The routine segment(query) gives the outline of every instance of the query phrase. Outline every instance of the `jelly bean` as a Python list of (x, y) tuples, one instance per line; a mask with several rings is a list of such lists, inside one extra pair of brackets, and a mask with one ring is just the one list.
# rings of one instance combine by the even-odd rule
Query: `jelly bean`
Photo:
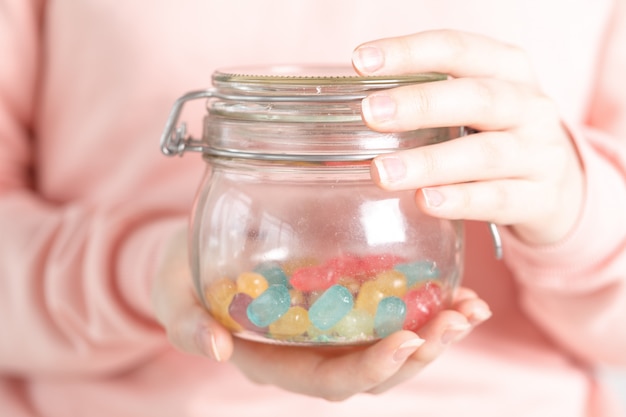
[(350, 340), (368, 340), (373, 336), (374, 324), (374, 317), (366, 311), (361, 309), (355, 308), (349, 312), (332, 328), (340, 337), (344, 337)]
[(305, 293), (306, 295), (306, 305), (309, 306), (313, 305), (323, 294), (326, 290), (321, 290), (319, 291), (310, 291)]
[(311, 266), (301, 268), (295, 271), (290, 278), (290, 282), (293, 287), (299, 290), (304, 291), (325, 290), (336, 284), (341, 276), (334, 270), (326, 266)]
[(376, 255), (366, 255), (361, 258), (361, 265), (362, 273), (368, 277), (372, 277), (380, 272), (391, 269), (398, 263), (405, 262), (404, 258), (391, 254), (378, 254)]
[(333, 342), (336, 337), (332, 328), (325, 330), (318, 329), (315, 325), (311, 324), (307, 330), (307, 336), (310, 341), (316, 343), (322, 344), (326, 343)]
[(287, 260), (281, 264), (282, 269), (288, 277), (292, 276), (295, 271), (301, 268), (313, 266), (320, 264), (318, 259), (310, 257), (303, 257), (301, 258), (294, 258)]
[(407, 292), (407, 279), (403, 273), (395, 270), (389, 270), (378, 273), (373, 281), (375, 284), (385, 295), (390, 296), (402, 297)]
[(267, 281), (269, 285), (281, 285), (288, 286), (288, 279), (286, 274), (278, 263), (264, 263), (259, 265), (255, 268), (253, 272), (261, 274)]
[(241, 325), (244, 329), (251, 330), (256, 332), (265, 333), (267, 329), (257, 326), (248, 319), (247, 310), (249, 306), (254, 299), (249, 295), (245, 293), (236, 293), (229, 306), (228, 312), (231, 318)]
[(322, 294), (309, 309), (309, 318), (313, 325), (319, 329), (324, 330), (330, 329), (350, 311), (354, 304), (353, 297), (348, 289), (340, 285), (333, 285)]
[(286, 286), (274, 285), (270, 287), (251, 302), (247, 308), (247, 315), (252, 323), (259, 327), (265, 327), (277, 320), (286, 313), (290, 306), (291, 298), (289, 291)]
[(354, 295), (356, 295), (360, 289), (361, 285), (361, 280), (360, 282), (357, 278), (350, 276), (342, 276), (337, 283), (345, 287)]
[(236, 285), (231, 279), (223, 278), (215, 281), (205, 290), (205, 299), (208, 305), (208, 309), (212, 316), (222, 323), (225, 326), (233, 330), (237, 331), (241, 330), (241, 326), (230, 317), (228, 310), (230, 304), (237, 291)]
[(379, 303), (386, 295), (381, 288), (375, 281), (367, 281), (362, 284), (359, 292), (356, 299), (355, 304), (356, 308), (364, 310), (368, 312), (373, 316), (374, 316)]
[(415, 331), (421, 327), (436, 313), (442, 309), (442, 291), (440, 286), (436, 283), (432, 281), (428, 281), (424, 284), (414, 289), (409, 290), (403, 298), (407, 307), (407, 312), (405, 322), (403, 326), (404, 329)]
[(308, 306), (307, 299), (307, 298), (304, 293), (298, 290), (292, 288), (292, 289), (289, 290), (291, 301), (291, 305), (294, 306), (299, 306), (306, 307)]
[(238, 292), (249, 294), (253, 299), (257, 297), (262, 293), (269, 287), (268, 282), (263, 275), (253, 272), (244, 272), (239, 275), (236, 280), (237, 284), (237, 288)]
[(333, 258), (329, 259), (325, 264), (325, 266), (337, 272), (340, 277), (355, 277), (359, 275), (362, 269), (362, 262), (361, 258), (355, 255), (351, 254), (346, 254)]
[(374, 327), (376, 334), (380, 337), (385, 337), (394, 332), (402, 329), (407, 313), (407, 308), (404, 301), (397, 297), (391, 296), (393, 297), (387, 297), (380, 301), (374, 320)]
[(311, 324), (309, 319), (307, 310), (300, 306), (290, 307), (286, 313), (273, 323), (269, 325), (269, 330), (273, 337), (275, 337), (279, 339), (295, 337), (305, 333)]
[(406, 276), (408, 285), (409, 288), (414, 286), (427, 280), (438, 279), (440, 272), (435, 262), (429, 261), (417, 261), (415, 262), (399, 264), (395, 265), (394, 269), (402, 273)]

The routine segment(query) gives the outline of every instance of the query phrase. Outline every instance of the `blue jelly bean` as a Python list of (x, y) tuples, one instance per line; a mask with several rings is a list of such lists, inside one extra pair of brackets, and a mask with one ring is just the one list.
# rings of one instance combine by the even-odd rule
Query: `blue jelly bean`
[(394, 269), (404, 274), (407, 280), (407, 286), (411, 287), (420, 282), (439, 278), (440, 272), (435, 262), (429, 261), (418, 261), (414, 262), (394, 265)]
[(374, 330), (379, 337), (385, 337), (396, 331), (401, 330), (406, 317), (407, 309), (405, 303), (398, 297), (391, 296), (384, 298), (379, 302), (374, 319)]
[(333, 285), (326, 290), (309, 308), (309, 319), (314, 326), (321, 330), (328, 330), (338, 322), (352, 309), (354, 302), (351, 292), (346, 288), (340, 285)]
[(261, 264), (254, 268), (254, 272), (258, 273), (264, 276), (270, 286), (273, 285), (282, 285), (290, 288), (287, 275), (281, 267), (277, 263), (267, 263)]
[(270, 286), (247, 306), (247, 315), (250, 321), (255, 325), (259, 327), (265, 327), (277, 320), (288, 311), (291, 301), (289, 290), (285, 286), (279, 285)]

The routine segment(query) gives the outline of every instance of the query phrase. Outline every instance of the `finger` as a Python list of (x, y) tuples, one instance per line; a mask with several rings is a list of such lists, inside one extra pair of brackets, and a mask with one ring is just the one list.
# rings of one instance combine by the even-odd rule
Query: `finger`
[(375, 394), (381, 393), (413, 377), (441, 355), (451, 343), (458, 341), (469, 333), (473, 327), (466, 317), (460, 312), (453, 310), (444, 310), (438, 314), (430, 321), (419, 330), (419, 336), (425, 340), (424, 344), (420, 348), (404, 362), (403, 366), (388, 379), (372, 388), (368, 392)]
[(406, 36), (383, 39), (363, 44), (356, 48), (353, 54), (353, 65), (360, 74), (367, 75), (411, 74), (418, 72), (439, 72), (458, 77), (490, 77), (533, 85), (537, 85), (528, 57), (522, 49), (481, 35), (451, 30), (435, 30), (422, 32)]
[(464, 287), (460, 287), (457, 291), (451, 308), (457, 311), (466, 317), (468, 321), (472, 326), (476, 326), (488, 320), (492, 315), (489, 305), (483, 300), (479, 298), (475, 292)]
[(556, 107), (549, 108), (550, 101), (543, 96), (535, 93), (521, 85), (490, 78), (461, 78), (413, 85), (372, 93), (362, 101), (362, 117), (367, 126), (376, 131), (395, 132), (443, 126), (469, 126), (479, 130), (498, 130), (513, 129), (538, 116), (542, 120), (546, 119), (546, 115), (557, 116)]
[[(370, 346), (342, 351), (335, 349), (328, 351), (307, 347), (291, 347), (266, 345), (236, 339), (236, 348), (232, 359), (252, 381), (270, 383), (298, 393), (320, 397), (333, 401), (343, 400), (355, 394), (369, 390), (393, 376), (403, 364), (407, 357), (414, 353), (424, 341), (408, 331), (399, 331)], [(308, 378), (301, 378), (306, 374)]]
[(191, 305), (186, 309), (181, 311), (166, 324), (168, 338), (174, 346), (183, 352), (208, 357), (219, 362), (228, 360), (232, 354), (233, 348), (232, 336), (224, 327), (219, 324), (207, 313), (205, 309), (198, 305)]
[[(416, 197), (418, 205), (427, 213), (433, 216), (441, 218), (485, 221), (505, 225), (527, 222), (539, 216), (546, 211), (546, 207), (555, 205), (557, 201), (549, 193), (541, 191), (539, 184), (523, 180), (499, 180), (493, 181), (476, 182), (424, 188), (417, 192)], [(538, 197), (544, 195), (546, 199)]]
[(394, 386), (411, 378), (440, 355), (446, 349), (448, 345), (459, 341), (470, 333), (472, 329), (490, 318), (492, 314), (488, 304), (477, 296), (475, 292), (465, 287), (459, 287), (455, 293), (451, 309), (440, 313), (422, 328), (418, 332), (426, 341), (405, 363), (399, 371), (383, 383), (368, 392), (373, 393), (380, 393)]
[[(382, 155), (375, 158), (371, 167), (371, 178), (381, 187), (388, 190), (403, 190), (474, 181), (481, 181), (505, 178), (527, 178), (532, 179), (535, 172), (543, 172), (548, 158), (542, 156), (541, 152), (532, 152), (530, 144), (521, 142), (515, 135), (507, 132), (483, 132), (441, 143)], [(532, 154), (532, 158), (526, 158)]]

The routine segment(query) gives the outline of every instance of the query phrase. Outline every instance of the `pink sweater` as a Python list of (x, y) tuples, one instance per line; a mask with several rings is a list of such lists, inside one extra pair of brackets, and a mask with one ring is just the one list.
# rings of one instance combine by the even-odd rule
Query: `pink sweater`
[[(593, 366), (603, 363), (626, 366), (626, 9), (623, 0), (475, 0), (388, 0), (381, 2), (354, 0), (231, 0), (111, 1), (91, 0), (3, 0), (0, 7), (0, 417), (15, 417), (330, 416), (585, 416), (602, 417), (619, 415), (593, 376)], [(577, 226), (565, 240), (551, 247), (531, 248), (504, 232), (504, 261), (496, 261), (486, 225), (468, 222), (466, 284), (488, 300), (495, 316), (412, 380), (381, 396), (361, 395), (336, 404), (250, 383), (229, 363), (219, 364), (173, 351), (151, 313), (148, 290), (165, 237), (186, 219), (205, 164), (196, 153), (172, 159), (160, 155), (158, 140), (172, 101), (188, 90), (208, 87), (212, 71), (219, 66), (285, 62), (349, 62), (352, 49), (362, 41), (442, 27), (481, 32), (524, 47), (530, 54), (546, 91), (556, 100), (575, 137), (584, 165), (587, 183), (585, 206)], [(203, 110), (201, 106), (186, 113), (185, 120), (199, 123)]]

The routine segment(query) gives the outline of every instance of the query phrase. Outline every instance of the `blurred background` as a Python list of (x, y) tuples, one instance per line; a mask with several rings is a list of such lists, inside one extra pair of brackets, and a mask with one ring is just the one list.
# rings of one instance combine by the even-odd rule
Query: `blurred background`
[(626, 409), (626, 370), (604, 369), (601, 372), (602, 376), (608, 381), (609, 385), (613, 387), (614, 391), (617, 392), (622, 404), (625, 411)]

